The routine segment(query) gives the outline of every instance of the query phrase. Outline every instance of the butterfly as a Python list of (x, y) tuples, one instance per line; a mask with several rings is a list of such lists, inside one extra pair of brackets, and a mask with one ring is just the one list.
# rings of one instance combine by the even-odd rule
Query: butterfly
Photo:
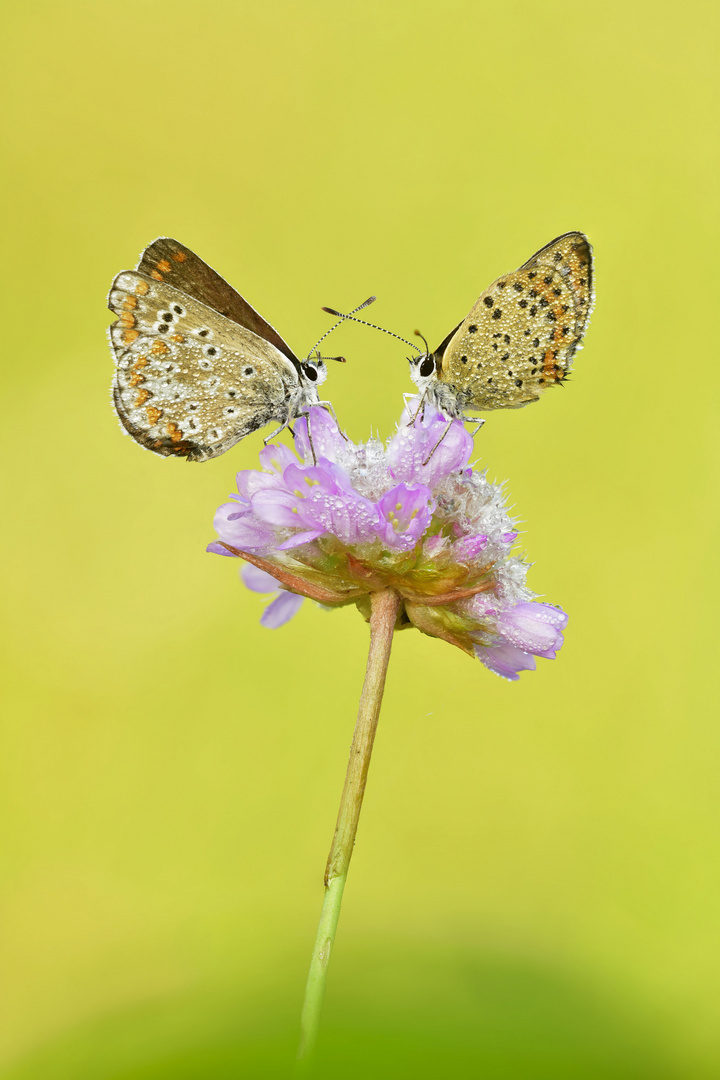
[(280, 426), (272, 438), (313, 404), (320, 404), (316, 387), (326, 379), (326, 368), (321, 358), (300, 360), (280, 336), (222, 277), (190, 250), (171, 238), (161, 237), (143, 251), (135, 271), (123, 271), (113, 281), (107, 305), (118, 317), (108, 330), (116, 364), (112, 393), (115, 409), (124, 429), (141, 445), (162, 456), (180, 456), (192, 461), (205, 461), (221, 455), (247, 435), (275, 420)]
[(583, 339), (594, 300), (592, 249), (584, 234), (571, 231), (551, 241), (515, 271), (498, 278), (479, 298), (466, 318), (449, 333), (434, 352), (427, 351), (410, 359), (411, 376), (421, 393), (421, 399), (432, 404), (450, 418), (465, 418), (465, 409), (482, 410), (518, 408), (538, 399), (545, 388), (563, 383), (571, 368), (572, 360)]

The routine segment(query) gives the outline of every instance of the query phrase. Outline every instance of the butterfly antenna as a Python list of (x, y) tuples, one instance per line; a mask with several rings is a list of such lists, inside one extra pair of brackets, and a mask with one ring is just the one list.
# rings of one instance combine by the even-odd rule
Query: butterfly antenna
[(430, 356), (431, 354), (427, 340), (423, 334), (419, 330), (415, 329), (414, 334), (422, 339), (425, 345), (427, 355)]
[(347, 319), (355, 322), (375, 329), (394, 337), (419, 352), (422, 352), (415, 344), (395, 333), (377, 325), (353, 317), (354, 313), (349, 313), (345, 315), (329, 307), (323, 307), (322, 310), (332, 315), (340, 317), (342, 319)]
[[(320, 337), (308, 354), (308, 358), (317, 350), (320, 343), (339, 326), (342, 322), (351, 317), (357, 312), (364, 309), (376, 300), (377, 296), (371, 296), (355, 308), (347, 315), (342, 315), (338, 312), (332, 312), (340, 317), (336, 323)], [(327, 358), (330, 359), (338, 359), (336, 358)], [(324, 308), (321, 310), (329, 310)]]

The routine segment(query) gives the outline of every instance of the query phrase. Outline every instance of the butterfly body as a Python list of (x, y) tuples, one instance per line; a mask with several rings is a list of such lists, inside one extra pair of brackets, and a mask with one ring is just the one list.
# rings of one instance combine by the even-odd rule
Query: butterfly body
[(582, 233), (567, 233), (546, 245), (516, 271), (499, 277), (480, 297), (464, 321), (452, 330), (433, 354), (426, 353), (410, 360), (412, 378), (426, 399), (449, 417), (463, 417), (467, 409), (476, 411), (520, 407), (539, 398), (545, 388), (562, 383), (571, 369), (573, 356), (580, 347), (593, 302), (592, 248)]
[(176, 241), (161, 237), (145, 250), (135, 271), (121, 272), (113, 283), (107, 303), (118, 318), (108, 332), (117, 363), (113, 387), (114, 405), (123, 427), (141, 445), (163, 456), (183, 456), (192, 461), (206, 461), (223, 453), (245, 436), (273, 421), (284, 427), (319, 399), (316, 387), (326, 377), (323, 361), (300, 361), (273, 328), (209, 266)]

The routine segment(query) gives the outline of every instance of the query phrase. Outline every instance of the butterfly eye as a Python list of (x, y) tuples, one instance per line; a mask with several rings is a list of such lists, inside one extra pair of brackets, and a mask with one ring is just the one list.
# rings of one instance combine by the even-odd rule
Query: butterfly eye
[(427, 377), (433, 373), (435, 365), (433, 357), (427, 356), (420, 363), (419, 374), (423, 377)]
[(306, 376), (309, 380), (313, 382), (317, 381), (318, 377), (318, 372), (313, 366), (309, 365), (304, 365), (304, 372)]

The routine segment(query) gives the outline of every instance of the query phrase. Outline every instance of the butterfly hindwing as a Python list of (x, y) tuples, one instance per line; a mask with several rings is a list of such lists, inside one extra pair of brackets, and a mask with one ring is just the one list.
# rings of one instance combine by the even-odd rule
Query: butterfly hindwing
[(159, 454), (184, 456), (196, 462), (220, 455), (246, 435), (273, 420), (286, 421), (289, 404), (297, 397), (299, 385), (295, 367), (274, 345), (168, 283), (129, 270), (116, 277), (109, 296), (109, 308), (119, 316), (109, 329), (117, 366), (112, 395), (122, 425), (141, 444)]

